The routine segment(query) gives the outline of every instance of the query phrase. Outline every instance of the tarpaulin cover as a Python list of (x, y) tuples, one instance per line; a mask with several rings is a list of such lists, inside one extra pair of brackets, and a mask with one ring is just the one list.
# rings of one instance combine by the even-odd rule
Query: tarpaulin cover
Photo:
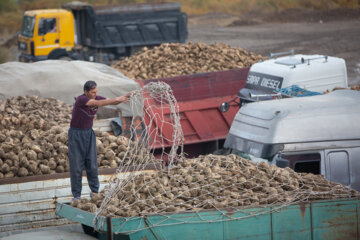
[[(107, 98), (117, 97), (125, 94), (129, 92), (140, 88), (138, 84), (133, 80), (128, 78), (118, 71), (104, 64), (81, 61), (48, 60), (32, 63), (9, 62), (0, 65), (0, 99), (5, 99), (15, 96), (36, 95), (43, 98), (52, 97), (62, 101), (70, 105), (74, 104), (74, 98), (83, 93), (83, 85), (88, 80), (94, 80), (98, 86), (98, 94)], [(133, 116), (129, 104), (120, 104), (115, 107), (122, 111), (122, 116)]]

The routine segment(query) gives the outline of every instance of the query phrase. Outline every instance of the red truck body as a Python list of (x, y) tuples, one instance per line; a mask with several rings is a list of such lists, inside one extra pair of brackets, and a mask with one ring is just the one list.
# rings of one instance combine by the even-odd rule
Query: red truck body
[[(194, 157), (200, 154), (210, 153), (221, 147), (228, 133), (233, 120), (239, 108), (237, 104), (231, 104), (228, 112), (221, 112), (219, 108), (220, 104), (236, 97), (239, 90), (245, 86), (247, 74), (250, 68), (242, 68), (232, 70), (204, 73), (166, 78), (143, 80), (138, 81), (141, 87), (151, 82), (160, 81), (167, 83), (171, 88), (179, 106), (180, 122), (184, 136), (184, 152), (190, 157)], [(172, 143), (170, 139), (172, 139), (173, 130), (171, 126), (166, 124), (160, 127), (160, 121), (153, 121), (151, 129), (158, 129), (157, 134), (163, 136), (165, 147), (171, 147)], [(162, 119), (169, 119), (170, 111), (168, 110), (157, 112), (162, 115)], [(153, 143), (155, 149), (162, 149), (161, 144)], [(145, 123), (149, 124), (149, 116), (144, 116)], [(156, 101), (151, 101), (145, 104), (157, 105)]]

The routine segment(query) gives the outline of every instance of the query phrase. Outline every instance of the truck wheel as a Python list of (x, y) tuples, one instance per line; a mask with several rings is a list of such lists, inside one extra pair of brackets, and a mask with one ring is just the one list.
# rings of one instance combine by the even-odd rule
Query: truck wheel
[(85, 234), (92, 236), (96, 238), (98, 237), (98, 232), (93, 230), (95, 229), (94, 228), (86, 225), (82, 224), (82, 227)]
[(62, 56), (58, 58), (58, 60), (71, 61), (73, 60), (71, 57), (67, 56)]

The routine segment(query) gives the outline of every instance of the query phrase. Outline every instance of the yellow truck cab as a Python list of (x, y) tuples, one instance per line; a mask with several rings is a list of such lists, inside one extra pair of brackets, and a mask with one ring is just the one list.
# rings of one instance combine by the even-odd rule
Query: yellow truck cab
[(135, 50), (145, 46), (150, 47), (157, 46), (162, 43), (175, 42), (185, 43), (187, 36), (187, 15), (180, 11), (181, 7), (179, 3), (168, 3), (134, 4), (115, 6), (92, 6), (88, 4), (79, 2), (71, 2), (64, 5), (62, 9), (50, 9), (26, 11), (24, 15), (21, 32), (18, 39), (20, 55), (19, 60), (23, 62), (31, 62), (49, 59), (65, 59), (69, 60), (73, 59), (98, 62), (110, 64), (112, 60), (131, 55)]
[(24, 14), (21, 31), (18, 39), (19, 49), (21, 53), (19, 60), (23, 62), (32, 62), (51, 58), (51, 55), (56, 55), (56, 59), (69, 58), (66, 51), (71, 51), (74, 46), (75, 39), (74, 26), (74, 17), (71, 11), (60, 9), (47, 9), (45, 10), (40, 10), (26, 11)]

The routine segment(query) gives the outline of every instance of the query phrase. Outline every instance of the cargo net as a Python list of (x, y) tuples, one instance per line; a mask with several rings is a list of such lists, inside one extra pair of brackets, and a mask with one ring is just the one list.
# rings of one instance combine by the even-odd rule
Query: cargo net
[[(173, 128), (172, 139), (163, 139), (164, 135), (158, 134), (161, 129), (153, 129), (151, 121), (146, 122), (145, 131), (140, 134), (135, 134), (137, 126), (134, 126), (133, 141), (128, 141), (128, 150), (123, 159), (127, 158), (126, 164), (119, 167), (117, 171), (123, 173), (114, 177), (101, 193), (95, 195), (89, 200), (82, 200), (72, 203), (73, 206), (95, 213), (94, 225), (96, 229), (101, 229), (105, 221), (103, 216), (121, 218), (117, 231), (135, 232), (150, 228), (180, 224), (229, 221), (261, 215), (276, 211), (295, 203), (306, 202), (317, 200), (351, 198), (359, 197), (358, 192), (337, 183), (328, 182), (320, 175), (315, 175), (308, 173), (297, 173), (288, 168), (282, 169), (264, 162), (253, 162), (235, 155), (206, 155), (191, 159), (184, 158), (182, 150), (183, 137), (181, 129), (178, 106), (169, 86), (163, 83), (153, 83), (144, 87), (141, 91), (135, 93), (131, 98), (132, 104), (144, 104), (144, 119), (147, 113), (152, 121), (157, 121), (159, 127), (167, 127), (169, 123)], [(158, 167), (153, 170), (145, 170), (144, 166), (148, 164), (158, 165), (158, 161), (152, 155), (150, 143), (155, 144), (169, 142), (173, 144), (169, 153), (163, 152), (168, 158), (168, 167)], [(163, 115), (153, 113), (165, 112), (167, 107), (172, 110), (170, 116), (160, 121)], [(146, 100), (154, 103), (154, 98), (157, 104), (147, 104)], [(149, 96), (140, 100), (142, 96)]]

